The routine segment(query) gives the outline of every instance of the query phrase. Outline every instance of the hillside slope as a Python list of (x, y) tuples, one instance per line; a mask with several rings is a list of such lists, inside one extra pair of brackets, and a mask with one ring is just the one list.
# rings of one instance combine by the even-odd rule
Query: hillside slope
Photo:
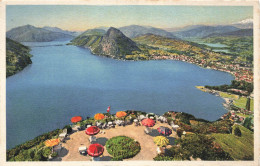
[(6, 37), (11, 39), (15, 41), (22, 42), (45, 42), (57, 40), (66, 39), (72, 38), (72, 36), (64, 33), (50, 31), (42, 28), (38, 28), (31, 25), (24, 25), (26, 26), (21, 26), (10, 30), (6, 33)]
[(97, 30), (87, 31), (82, 34), (71, 41), (71, 44), (84, 47), (90, 49), (93, 54), (101, 55), (110, 57), (118, 59), (124, 58), (127, 54), (132, 54), (133, 51), (140, 51), (135, 42), (134, 42), (123, 34), (121, 31), (115, 28), (111, 27), (105, 34), (103, 34), (104, 30)]
[(30, 50), (29, 48), (21, 44), (10, 39), (6, 38), (6, 75), (7, 77), (12, 75), (24, 69), (27, 65), (32, 63), (31, 58), (30, 60), (31, 55), (29, 54)]

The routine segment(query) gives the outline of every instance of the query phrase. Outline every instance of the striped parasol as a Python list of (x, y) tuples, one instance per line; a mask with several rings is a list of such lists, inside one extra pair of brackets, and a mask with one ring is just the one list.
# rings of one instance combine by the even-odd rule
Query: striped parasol
[(48, 140), (47, 140), (43, 143), (48, 147), (52, 147), (59, 144), (60, 143), (60, 139), (50, 139)]
[(100, 129), (96, 126), (90, 126), (92, 127), (88, 127), (85, 131), (86, 134), (91, 136), (94, 135), (98, 134), (100, 131)]
[(154, 138), (154, 142), (157, 146), (161, 147), (166, 146), (169, 144), (169, 139), (165, 138), (167, 137), (162, 136), (158, 136)]
[(167, 127), (161, 126), (158, 128), (157, 127), (158, 132), (163, 135), (166, 136), (168, 136), (172, 134), (172, 130)]
[(147, 127), (153, 127), (155, 125), (155, 121), (151, 119), (147, 118), (145, 119), (144, 119), (141, 121), (142, 125), (146, 126)]

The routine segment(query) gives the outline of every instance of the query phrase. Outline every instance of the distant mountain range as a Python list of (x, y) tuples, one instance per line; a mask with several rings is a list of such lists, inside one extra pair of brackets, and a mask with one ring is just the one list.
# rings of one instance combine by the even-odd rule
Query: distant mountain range
[(75, 37), (81, 34), (83, 32), (71, 31), (63, 30), (59, 28), (55, 27), (52, 27), (46, 26), (42, 28), (53, 32), (57, 32), (65, 34), (72, 36), (76, 36)]
[(162, 29), (152, 27), (148, 27), (136, 25), (129, 25), (131, 26), (127, 26), (119, 28), (120, 31), (124, 33), (127, 37), (132, 38), (134, 38), (145, 34), (149, 34), (148, 33), (157, 35), (170, 38), (176, 39), (177, 37), (173, 34)]
[(228, 36), (233, 36), (242, 37), (249, 36), (253, 36), (253, 29), (239, 29), (241, 30), (234, 31), (223, 33), (214, 33), (207, 36), (205, 37), (213, 37)]
[(241, 29), (253, 29), (253, 19), (246, 19), (232, 24), (231, 25)]
[(41, 28), (38, 28), (31, 25), (24, 25), (26, 26), (21, 26), (10, 30), (6, 33), (6, 37), (11, 39), (15, 41), (22, 42), (46, 42), (56, 40), (68, 39), (74, 37), (71, 35), (59, 32), (52, 31)]
[[(227, 25), (218, 25), (214, 26), (204, 25), (192, 25), (184, 27), (174, 28), (168, 28), (164, 29), (176, 36), (183, 39), (192, 38), (204, 38), (209, 36), (219, 35), (228, 36), (230, 32), (231, 37), (232, 36), (237, 36), (235, 35), (242, 36), (248, 36), (253, 35), (251, 32), (253, 28), (253, 19), (247, 19)], [(247, 29), (245, 30), (240, 30), (242, 29)]]
[(176, 35), (176, 36), (183, 39), (188, 38), (203, 38), (212, 34), (219, 34), (226, 33), (234, 31), (241, 30), (238, 28), (233, 26), (229, 26), (230, 25), (226, 26), (200, 26), (186, 30), (177, 31), (172, 33)]
[[(253, 20), (251, 19), (247, 19), (228, 25), (219, 25), (215, 26), (203, 25), (193, 25), (180, 28), (172, 28), (162, 29), (149, 26), (131, 25), (118, 28), (126, 37), (131, 38), (135, 38), (147, 34), (152, 34), (161, 36), (173, 39), (179, 39), (188, 40), (192, 38), (202, 38), (214, 36), (252, 36)], [(88, 30), (84, 32), (79, 32), (63, 30), (59, 28), (46, 26), (42, 28), (35, 27), (31, 25), (22, 26), (9, 30), (6, 34), (6, 36), (11, 39), (20, 42), (43, 42), (57, 40), (61, 40), (71, 38), (78, 36), (80, 38), (84, 37), (91, 35), (104, 35), (109, 28), (107, 27), (101, 27), (93, 29)]]
[(121, 31), (115, 28), (111, 27), (110, 27), (105, 34), (102, 34), (103, 31), (99, 29), (90, 30), (86, 31), (81, 35), (77, 37), (71, 41), (71, 44), (88, 48), (90, 48), (91, 52), (94, 54), (106, 56), (118, 59), (124, 58), (126, 55), (130, 54), (134, 51), (140, 51), (135, 42), (134, 42), (129, 38), (124, 35)]

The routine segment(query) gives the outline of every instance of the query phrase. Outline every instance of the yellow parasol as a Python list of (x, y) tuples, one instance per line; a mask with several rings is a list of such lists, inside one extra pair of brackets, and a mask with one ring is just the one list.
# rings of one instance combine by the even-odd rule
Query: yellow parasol
[(158, 136), (154, 138), (154, 142), (157, 146), (162, 147), (167, 146), (169, 143), (169, 139), (165, 138), (167, 137), (162, 136)]
[(60, 140), (61, 139), (50, 139), (48, 140), (47, 140), (43, 143), (48, 147), (52, 147), (59, 144)]

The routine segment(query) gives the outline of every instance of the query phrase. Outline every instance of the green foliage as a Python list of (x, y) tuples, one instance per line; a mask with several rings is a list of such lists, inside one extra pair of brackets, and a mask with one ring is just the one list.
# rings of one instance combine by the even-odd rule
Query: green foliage
[(181, 129), (177, 129), (177, 133), (178, 137), (181, 137), (183, 132), (183, 130)]
[(217, 142), (221, 147), (224, 150), (230, 154), (232, 158), (233, 158), (236, 160), (243, 160), (245, 159), (250, 160), (248, 159), (253, 160), (254, 152), (254, 135), (251, 131), (240, 125), (234, 125), (232, 129), (239, 128), (241, 132), (241, 137), (236, 136), (233, 134), (219, 134), (221, 133), (215, 134), (210, 135), (215, 138), (215, 142)]
[(47, 147), (43, 149), (43, 151), (42, 155), (47, 158), (49, 157), (49, 156), (52, 152), (52, 147)]
[(248, 129), (251, 130), (252, 130), (252, 123), (251, 122), (253, 118), (251, 117), (246, 117), (246, 119), (244, 121), (243, 126)]
[(70, 125), (66, 125), (63, 129), (67, 129), (67, 133), (71, 133), (72, 131), (72, 127)]
[(232, 157), (226, 152), (218, 145), (213, 142), (214, 140), (214, 139), (208, 136), (199, 134), (198, 135), (192, 134), (194, 135), (188, 135), (182, 139), (181, 144), (181, 148), (184, 149), (188, 154), (194, 158), (199, 158), (203, 160), (232, 160)]
[(250, 110), (250, 98), (247, 98), (246, 107), (247, 110)]
[(182, 112), (183, 113), (177, 113), (176, 118), (176, 119), (180, 119), (178, 120), (181, 121), (183, 123), (190, 125), (190, 120), (196, 119), (193, 115)]
[(59, 155), (58, 154), (57, 152), (53, 152), (51, 156), (51, 157), (55, 157)]
[(140, 144), (131, 138), (124, 136), (118, 136), (110, 139), (106, 142), (106, 148), (109, 154), (113, 156), (114, 160), (120, 160), (129, 158), (133, 157), (140, 152), (140, 148), (141, 150)]
[(168, 156), (162, 155), (164, 154), (160, 154), (158, 155), (154, 158), (153, 159), (153, 160), (158, 161), (173, 161), (174, 159), (174, 157)]
[(241, 131), (237, 126), (234, 130), (234, 135), (241, 137)]
[(30, 58), (32, 55), (29, 54), (30, 50), (30, 48), (23, 45), (8, 38), (6, 38), (6, 75), (7, 77), (12, 75), (24, 69), (27, 65), (32, 63), (31, 59)]
[[(54, 137), (59, 135), (62, 131), (61, 129), (56, 129), (56, 130), (46, 133), (37, 137), (32, 140), (26, 142), (20, 145), (18, 145), (14, 148), (11, 149), (7, 151), (7, 161), (11, 160), (9, 159), (13, 159), (16, 161), (27, 161), (32, 159), (27, 156), (31, 156), (31, 150), (36, 148), (35, 147), (43, 147), (44, 146), (43, 142), (48, 139), (50, 139)], [(46, 160), (46, 159), (43, 154), (43, 152), (44, 151), (40, 150), (35, 153), (33, 160), (36, 161)], [(27, 154), (30, 153), (30, 155)], [(23, 156), (25, 157), (22, 157)], [(38, 159), (40, 160), (37, 160)]]
[[(225, 92), (229, 92), (229, 88), (230, 89), (237, 89), (245, 91), (247, 91), (249, 95), (253, 90), (253, 83), (245, 82), (247, 81), (242, 81), (232, 80), (231, 85), (226, 85), (214, 86), (210, 86), (206, 85), (205, 88), (210, 89), (212, 89)], [(231, 92), (235, 94), (242, 95), (246, 95), (239, 92), (231, 91), (230, 91)]]
[(212, 37), (204, 39), (205, 42), (214, 43), (219, 43), (227, 45), (230, 53), (234, 56), (234, 61), (240, 63), (252, 63), (253, 59), (253, 37), (239, 37), (233, 36), (235, 37), (230, 36), (227, 36), (223, 37)]

